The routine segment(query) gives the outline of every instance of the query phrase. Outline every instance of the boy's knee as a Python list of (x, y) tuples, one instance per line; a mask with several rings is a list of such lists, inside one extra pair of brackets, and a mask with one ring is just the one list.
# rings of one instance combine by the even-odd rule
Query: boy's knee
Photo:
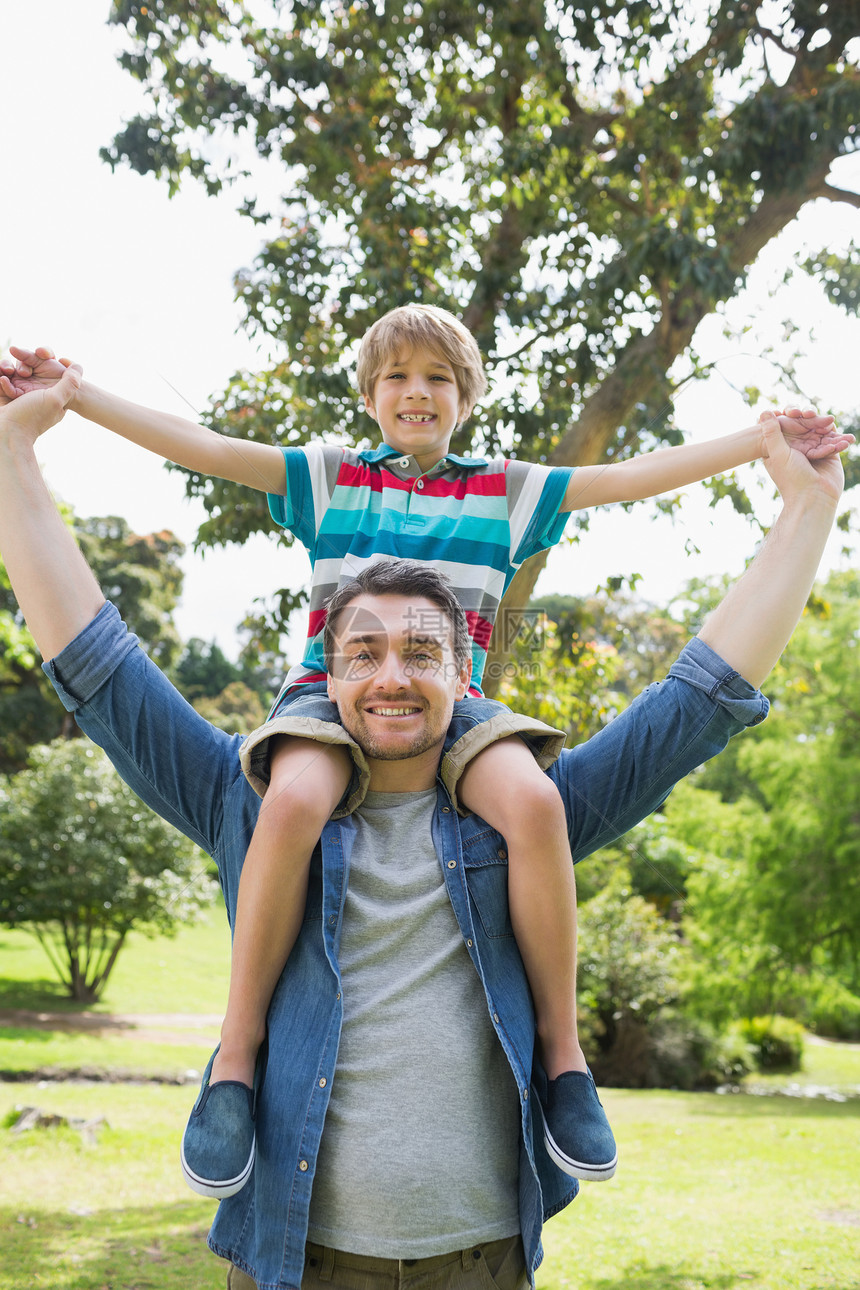
[(533, 831), (539, 834), (560, 828), (566, 832), (566, 818), (563, 801), (553, 781), (541, 773), (524, 779), (511, 799), (511, 814), (520, 832)]

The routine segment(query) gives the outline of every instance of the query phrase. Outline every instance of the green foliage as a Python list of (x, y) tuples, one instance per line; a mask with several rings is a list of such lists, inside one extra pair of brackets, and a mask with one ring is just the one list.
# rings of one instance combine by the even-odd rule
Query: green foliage
[(76, 520), (74, 524), (75, 536), (106, 597), (114, 603), (129, 626), (140, 638), (144, 648), (161, 667), (169, 670), (178, 657), (183, 646), (171, 618), (181, 595), (184, 574), (179, 563), (185, 546), (169, 531), (143, 535), (133, 534), (123, 517), (109, 516)]
[[(172, 617), (182, 591), (183, 574), (179, 562), (185, 547), (167, 531), (144, 536), (132, 535), (125, 520), (118, 517), (76, 519), (66, 507), (60, 507), (104, 591), (142, 641), (144, 647), (161, 666), (169, 669), (182, 647)], [(26, 764), (30, 747), (76, 733), (73, 721), (59, 706), (51, 684), (41, 671), (39, 654), (21, 616), (4, 567), (0, 561), (0, 774), (18, 771)]]
[(267, 715), (267, 708), (261, 701), (259, 695), (243, 682), (234, 680), (216, 697), (197, 699), (194, 704), (197, 711), (211, 723), (229, 734), (247, 734), (263, 724)]
[(30, 768), (9, 779), (0, 791), (0, 923), (22, 927), (37, 938), (72, 998), (89, 1001), (99, 998), (131, 928), (147, 934), (170, 933), (212, 901), (213, 883), (202, 875), (202, 856), (195, 846), (147, 809), (118, 777), (102, 752), (84, 740), (73, 740), (33, 749)]
[[(635, 4), (500, 0), (500, 4), (453, 5), (447, 0), (359, 0), (347, 6), (307, 0), (276, 8), (231, 0), (162, 0), (146, 5), (115, 0), (110, 20), (123, 30), (122, 64), (146, 91), (145, 108), (103, 152), (108, 161), (161, 177), (173, 191), (188, 176), (218, 194), (232, 186), (238, 206), (264, 229), (266, 240), (254, 263), (235, 277), (247, 328), (270, 346), (273, 364), (262, 374), (237, 373), (211, 407), (210, 423), (227, 434), (288, 445), (319, 436), (363, 443), (371, 431), (350, 380), (357, 340), (380, 313), (407, 300), (425, 300), (455, 309), (475, 334), (493, 376), (493, 395), (453, 444), (454, 450), (505, 451), (562, 465), (604, 461), (680, 438), (670, 418), (676, 359), (688, 348), (698, 322), (735, 293), (760, 250), (811, 198), (838, 194), (824, 183), (832, 161), (855, 148), (860, 86), (855, 53), (860, 21), (856, 5), (793, 0), (770, 10), (729, 0), (640, 0)], [(238, 541), (270, 526), (264, 498), (227, 482), (188, 475), (187, 488), (209, 511), (197, 539), (204, 545)], [(288, 591), (271, 613), (279, 631), (292, 604)], [(744, 510), (743, 494), (729, 485), (728, 495)]]
[(804, 996), (803, 1016), (805, 1024), (817, 1034), (840, 1040), (860, 1041), (860, 997), (832, 978), (819, 976), (808, 983)]
[(758, 1069), (765, 1071), (778, 1071), (789, 1072), (799, 1069), (802, 1060), (804, 1040), (802, 1027), (791, 1019), (779, 1016), (749, 1018), (737, 1023), (736, 1031), (753, 1051)]

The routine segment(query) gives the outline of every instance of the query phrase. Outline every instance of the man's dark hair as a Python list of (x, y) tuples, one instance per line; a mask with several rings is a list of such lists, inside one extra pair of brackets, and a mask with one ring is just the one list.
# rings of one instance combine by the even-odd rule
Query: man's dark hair
[(448, 578), (432, 566), (414, 561), (398, 559), (389, 561), (378, 561), (360, 571), (353, 579), (339, 587), (326, 603), (327, 615), (324, 628), (323, 647), (326, 667), (330, 673), (336, 649), (335, 632), (338, 618), (346, 607), (362, 595), (385, 596), (426, 599), (438, 606), (450, 624), (453, 654), (457, 668), (461, 669), (471, 654), (471, 644), (465, 614)]

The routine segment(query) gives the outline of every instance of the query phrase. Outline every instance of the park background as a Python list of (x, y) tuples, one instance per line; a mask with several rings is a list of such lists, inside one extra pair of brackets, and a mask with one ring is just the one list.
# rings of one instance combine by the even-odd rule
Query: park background
[[(709, 1062), (720, 1087), (743, 1087), (744, 1095), (613, 1089), (609, 1107), (626, 1143), (626, 1173), (604, 1191), (593, 1187), (547, 1232), (550, 1257), (541, 1284), (688, 1290), (704, 1286), (853, 1286), (857, 1280), (856, 1117), (857, 964), (844, 948), (834, 956), (826, 933), (839, 921), (856, 945), (856, 738), (853, 725), (857, 623), (856, 541), (848, 527), (835, 533), (821, 573), (836, 573), (775, 685), (786, 724), (762, 735), (763, 752), (733, 752), (721, 772), (594, 866), (583, 893), (594, 898), (591, 971), (605, 983), (621, 958), (629, 977), (592, 996), (596, 1045), (624, 1008), (627, 1021), (650, 1010), (652, 1036), (663, 1029), (654, 1083), (694, 1084)], [(171, 201), (165, 183), (120, 165), (112, 173), (97, 154), (143, 103), (141, 89), (116, 63), (122, 32), (105, 24), (110, 6), (90, 0), (49, 0), (37, 7), (5, 6), (0, 14), (0, 97), (4, 126), (2, 343), (47, 344), (81, 361), (92, 380), (131, 399), (186, 415), (201, 414), (236, 370), (262, 371), (278, 357), (272, 340), (243, 334), (232, 275), (253, 262), (268, 231), (235, 213), (231, 196), (209, 197), (188, 178)], [(222, 1274), (202, 1248), (208, 1207), (186, 1197), (172, 1161), (191, 1089), (156, 1083), (79, 1084), (55, 1078), (74, 1071), (178, 1079), (202, 1065), (226, 989), (226, 939), (218, 908), (171, 940), (130, 935), (104, 993), (85, 1012), (130, 1019), (83, 1031), (63, 1029), (82, 1007), (65, 1002), (41, 949), (21, 930), (0, 932), (0, 1007), (67, 1018), (39, 1028), (8, 1025), (0, 1035), (10, 1125), (22, 1100), (85, 1122), (4, 1135), (3, 1232), (17, 1286), (215, 1286)], [(591, 715), (605, 720), (641, 679), (642, 644), (657, 662), (709, 602), (709, 589), (686, 592), (688, 581), (738, 574), (760, 534), (726, 497), (715, 506), (703, 487), (663, 514), (650, 507), (596, 516), (578, 542), (554, 550), (537, 589), (557, 610), (539, 644), (555, 650), (556, 669), (529, 690), (529, 641), (520, 657), (521, 701), (542, 704), (550, 693), (580, 734)], [(754, 420), (756, 404), (804, 397), (855, 425), (858, 323), (808, 277), (783, 281), (795, 256), (845, 252), (856, 235), (857, 206), (813, 201), (761, 253), (744, 289), (699, 325), (694, 344), (711, 377), (684, 385), (674, 396), (674, 421), (689, 438), (709, 438)], [(267, 683), (240, 666), (238, 626), (258, 596), (306, 582), (307, 559), (261, 532), (237, 546), (190, 549), (206, 510), (158, 460), (71, 416), (46, 440), (42, 456), (51, 485), (78, 517), (121, 516), (129, 534), (174, 533), (185, 547), (161, 549), (175, 594), (152, 608), (176, 626), (162, 643), (202, 642), (184, 675), (199, 681), (218, 644), (229, 681)], [(760, 469), (738, 472), (764, 524), (775, 510)], [(855, 193), (860, 186), (858, 160), (848, 153), (832, 165), (831, 181)], [(635, 600), (594, 597), (596, 587), (640, 573)], [(767, 1074), (749, 1056), (771, 1047), (789, 1068), (803, 1043), (803, 1067)], [(781, 906), (783, 879), (812, 859), (822, 880), (810, 895), (799, 876)], [(689, 875), (693, 874), (699, 920), (681, 948), (677, 926), (689, 913)], [(710, 1009), (715, 1038), (694, 1033), (687, 1014)], [(200, 873), (200, 856), (175, 855), (173, 872)], [(166, 892), (172, 910), (191, 917), (193, 903)], [(20, 1073), (52, 1078), (36, 1087), (9, 1082)], [(91, 551), (110, 570), (117, 547)], [(199, 696), (217, 720), (219, 691)], [(798, 1096), (766, 1099), (754, 1092), (778, 1088)], [(678, 961), (693, 942), (700, 967)], [(615, 1076), (631, 1056), (615, 1047)], [(771, 1024), (778, 1004), (795, 1018)], [(738, 954), (727, 944), (726, 921), (737, 936)], [(752, 810), (772, 831), (751, 827)], [(785, 6), (763, 6), (763, 22)]]

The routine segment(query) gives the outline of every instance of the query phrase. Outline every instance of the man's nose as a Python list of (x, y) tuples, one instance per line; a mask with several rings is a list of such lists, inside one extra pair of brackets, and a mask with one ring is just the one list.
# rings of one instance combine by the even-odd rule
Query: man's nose
[(408, 688), (410, 682), (407, 672), (406, 662), (395, 649), (389, 649), (381, 660), (373, 679), (374, 687), (382, 691), (391, 691)]

